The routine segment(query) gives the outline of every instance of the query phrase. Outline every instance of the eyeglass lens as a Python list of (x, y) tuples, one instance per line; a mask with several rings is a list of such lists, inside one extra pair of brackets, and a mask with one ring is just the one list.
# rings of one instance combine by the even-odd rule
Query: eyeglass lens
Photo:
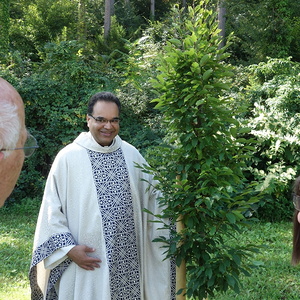
[(25, 157), (30, 157), (38, 147), (38, 145), (36, 139), (29, 133), (28, 133), (26, 141), (23, 148), (24, 150)]

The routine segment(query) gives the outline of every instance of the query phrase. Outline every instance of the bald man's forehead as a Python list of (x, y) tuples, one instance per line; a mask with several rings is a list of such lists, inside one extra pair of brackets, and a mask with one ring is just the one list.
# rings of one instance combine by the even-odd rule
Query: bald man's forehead
[(1, 102), (8, 101), (13, 103), (17, 105), (18, 109), (18, 113), (22, 127), (25, 127), (25, 118), (24, 105), (23, 101), (21, 97), (14, 87), (8, 82), (2, 78), (0, 78), (0, 108), (1, 106)]
[(21, 97), (14, 87), (8, 82), (2, 78), (0, 78), (0, 100), (4, 101), (7, 100), (13, 101), (16, 102), (20, 102), (23, 104)]

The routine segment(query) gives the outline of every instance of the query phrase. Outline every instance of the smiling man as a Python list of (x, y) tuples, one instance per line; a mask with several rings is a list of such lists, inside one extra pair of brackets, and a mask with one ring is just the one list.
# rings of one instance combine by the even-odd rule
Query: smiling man
[(168, 238), (169, 232), (165, 230), (157, 230), (163, 225), (153, 222), (153, 216), (145, 212), (145, 208), (157, 215), (161, 210), (156, 199), (161, 195), (155, 188), (155, 182), (152, 176), (135, 167), (136, 163), (142, 165), (147, 163), (136, 148), (119, 138), (119, 118), (121, 105), (119, 99), (111, 93), (103, 92), (93, 95), (88, 103), (87, 118), (88, 132), (82, 133), (69, 145), (59, 152), (50, 171), (47, 181), (36, 230), (30, 277), (32, 292), (32, 299), (113, 300), (151, 300), (155, 299), (166, 300), (175, 299), (175, 275), (174, 265), (164, 258), (162, 244), (152, 242), (156, 237), (164, 235)]
[(89, 129), (93, 137), (98, 144), (102, 146), (110, 146), (114, 139), (119, 133), (119, 110), (120, 108), (118, 102), (96, 101), (93, 107), (93, 100), (91, 104), (88, 108), (87, 122)]

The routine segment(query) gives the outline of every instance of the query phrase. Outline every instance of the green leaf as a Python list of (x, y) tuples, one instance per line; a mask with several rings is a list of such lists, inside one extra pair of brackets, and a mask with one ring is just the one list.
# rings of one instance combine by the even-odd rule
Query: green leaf
[(203, 81), (207, 81), (210, 76), (212, 75), (213, 71), (214, 70), (210, 69), (208, 70), (204, 73), (202, 77), (203, 79)]
[(226, 217), (228, 221), (232, 224), (236, 223), (236, 218), (234, 214), (230, 212), (228, 213), (226, 213)]
[(233, 255), (233, 258), (236, 264), (239, 265), (240, 265), (241, 261), (241, 260), (240, 256), (236, 255)]
[(210, 280), (212, 277), (213, 273), (211, 268), (207, 267), (206, 272), (205, 270), (205, 274)]
[(210, 228), (209, 235), (214, 235), (216, 232), (216, 226), (213, 226)]
[(182, 46), (182, 44), (181, 40), (175, 38), (171, 38), (170, 40), (169, 38), (169, 42), (174, 45), (177, 46)]
[(214, 83), (214, 87), (217, 88), (228, 90), (230, 87), (228, 84), (217, 82), (219, 83)]
[(226, 269), (226, 268), (225, 264), (221, 263), (219, 266), (219, 270), (223, 275), (225, 273)]
[(210, 55), (209, 54), (205, 54), (201, 59), (200, 61), (200, 65), (201, 67), (205, 65), (208, 61), (210, 59)]
[(230, 275), (226, 275), (227, 281), (229, 285), (229, 286), (234, 287), (236, 283), (236, 281), (234, 277)]
[(233, 134), (231, 135), (235, 137), (237, 133), (237, 128), (235, 127), (231, 127), (230, 129), (230, 133)]
[(192, 71), (198, 73), (200, 72), (200, 68), (198, 63), (197, 62), (193, 62), (191, 68)]
[(263, 266), (266, 264), (262, 261), (252, 261), (252, 263), (253, 265), (258, 267)]

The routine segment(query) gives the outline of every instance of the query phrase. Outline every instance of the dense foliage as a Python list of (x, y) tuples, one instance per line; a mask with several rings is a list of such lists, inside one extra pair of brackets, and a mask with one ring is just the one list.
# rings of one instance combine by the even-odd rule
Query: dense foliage
[(246, 76), (236, 77), (235, 89), (232, 89), (232, 94), (240, 105), (247, 105), (247, 113), (241, 117), (246, 126), (251, 128), (251, 136), (254, 136), (258, 141), (255, 145), (255, 152), (249, 168), (250, 173), (249, 177), (260, 182), (267, 192), (259, 204), (258, 215), (261, 218), (272, 221), (278, 221), (291, 218), (292, 203), (291, 202), (291, 185), (293, 181), (300, 173), (299, 157), (300, 149), (300, 80), (299, 76), (300, 72), (300, 66), (289, 59), (269, 59), (269, 61), (250, 66), (244, 70)]
[(242, 0), (238, 1), (224, 0), (227, 11), (226, 18), (226, 31), (228, 35), (233, 31), (235, 35), (234, 43), (231, 48), (232, 58), (235, 62), (240, 62), (244, 64), (264, 62), (267, 57), (280, 58), (292, 56), (295, 61), (300, 61), (299, 45), (299, 41), (298, 37), (300, 33), (300, 5), (299, 1), (289, 0), (265, 0), (261, 1), (253, 0)]
[[(9, 0), (5, 0), (7, 1), (1, 1), (0, 6), (0, 27), (2, 32), (8, 32), (10, 23), (9, 10)], [(1, 59), (1, 57), (3, 54), (8, 52), (9, 46), (9, 36), (6, 34), (0, 34), (0, 56), (0, 60), (4, 58), (2, 57)]]
[[(0, 11), (0, 22), (2, 30), (0, 32), (0, 54), (6, 56), (8, 48), (12, 52), (18, 51), (27, 58), (37, 62), (40, 58), (38, 54), (46, 42), (57, 42), (77, 39), (85, 43), (90, 53), (96, 56), (110, 53), (112, 49), (124, 50), (124, 41), (129, 40), (133, 41), (141, 36), (144, 29), (149, 28), (149, 19), (165, 22), (168, 18), (170, 8), (175, 4), (181, 5), (185, 2), (189, 5), (197, 5), (199, 0), (175, 0), (155, 1), (155, 19), (150, 12), (150, 0), (115, 1), (114, 8), (115, 17), (112, 22), (111, 34), (107, 40), (103, 40), (105, 4), (105, 0), (87, 0), (83, 1), (75, 0), (7, 0), (1, 2)], [(233, 61), (245, 64), (254, 63), (265, 61), (267, 57), (279, 58), (291, 56), (296, 61), (300, 61), (300, 57), (298, 37), (300, 33), (300, 6), (299, 1), (289, 0), (243, 0), (239, 1), (233, 0), (222, 0), (226, 10), (226, 33), (227, 37), (233, 31), (235, 35), (232, 46), (228, 49), (232, 54)], [(206, 5), (216, 10), (219, 0), (212, 0)]]

